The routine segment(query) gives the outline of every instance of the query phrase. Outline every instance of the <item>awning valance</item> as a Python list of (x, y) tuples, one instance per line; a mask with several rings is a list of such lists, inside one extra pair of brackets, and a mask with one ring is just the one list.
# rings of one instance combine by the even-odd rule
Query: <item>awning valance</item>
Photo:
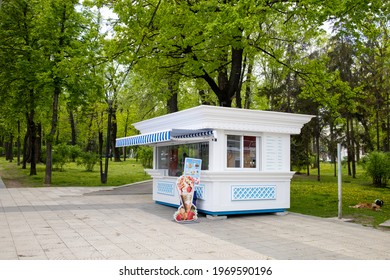
[(213, 137), (213, 130), (211, 129), (185, 130), (187, 129), (173, 129), (171, 130), (163, 131), (154, 133), (144, 134), (139, 135), (120, 138), (116, 138), (116, 147), (121, 147), (139, 145), (146, 145), (159, 143), (171, 141), (178, 141), (187, 139)]

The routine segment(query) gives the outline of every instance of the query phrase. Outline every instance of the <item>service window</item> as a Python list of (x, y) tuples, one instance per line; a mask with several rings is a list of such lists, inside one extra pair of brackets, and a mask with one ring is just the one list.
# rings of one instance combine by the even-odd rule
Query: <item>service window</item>
[(256, 168), (257, 164), (256, 165), (257, 149), (257, 138), (258, 137), (254, 136), (227, 135), (227, 168)]
[(156, 151), (157, 153), (157, 169), (168, 169), (168, 176), (178, 176), (182, 175), (184, 168), (184, 162), (186, 157), (202, 159), (202, 170), (209, 170), (209, 142), (202, 142), (200, 143), (195, 143), (178, 145), (162, 146), (157, 147)]

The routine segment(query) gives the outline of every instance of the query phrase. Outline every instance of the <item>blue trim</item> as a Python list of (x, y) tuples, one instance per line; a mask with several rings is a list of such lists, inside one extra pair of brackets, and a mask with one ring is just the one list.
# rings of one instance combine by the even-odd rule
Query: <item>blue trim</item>
[(155, 201), (156, 204), (158, 204), (166, 206), (178, 208), (180, 205), (178, 204), (173, 204), (160, 201)]
[(266, 209), (250, 210), (246, 210), (228, 211), (216, 211), (218, 212), (204, 210), (198, 209), (198, 212), (204, 213), (205, 214), (217, 216), (224, 215), (234, 215), (249, 214), (268, 213), (284, 212), (287, 210), (285, 209)]
[[(215, 211), (217, 212), (204, 210), (197, 208), (198, 212), (201, 213), (209, 215), (217, 216), (230, 215), (254, 214), (265, 213), (277, 213), (284, 212), (288, 209), (283, 208), (273, 209), (267, 209), (247, 210), (227, 211)], [(180, 206), (177, 204), (173, 204), (160, 201), (155, 201), (156, 204), (158, 204), (166, 206), (178, 208)]]

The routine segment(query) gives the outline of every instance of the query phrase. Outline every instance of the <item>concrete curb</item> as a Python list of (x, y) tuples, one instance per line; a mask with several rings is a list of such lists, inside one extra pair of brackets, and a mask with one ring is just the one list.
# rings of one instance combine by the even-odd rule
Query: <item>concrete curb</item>
[(0, 176), (0, 190), (2, 188), (6, 188), (6, 186), (2, 180)]

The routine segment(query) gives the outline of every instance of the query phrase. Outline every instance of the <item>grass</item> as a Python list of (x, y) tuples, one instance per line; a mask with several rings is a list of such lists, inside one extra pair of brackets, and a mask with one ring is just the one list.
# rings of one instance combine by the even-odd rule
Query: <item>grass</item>
[[(390, 187), (382, 188), (374, 187), (371, 183), (371, 179), (365, 176), (364, 172), (359, 165), (357, 169), (357, 179), (353, 178), (347, 175), (346, 167), (344, 166), (342, 172), (342, 217), (347, 218), (364, 225), (376, 227), (385, 221), (390, 219)], [(321, 181), (317, 182), (317, 174), (309, 176), (303, 175), (295, 175), (291, 184), (291, 204), (290, 211), (310, 215), (321, 217), (338, 217), (338, 187), (337, 178), (333, 174), (333, 165), (325, 163), (321, 165)], [(380, 199), (384, 201), (384, 205), (380, 211), (375, 211), (368, 209), (357, 209), (348, 207), (363, 202), (374, 202), (375, 199)], [(310, 172), (317, 173), (317, 169)]]
[[(152, 179), (145, 171), (141, 164), (133, 159), (126, 159), (126, 161), (119, 162), (109, 161), (107, 184), (102, 184), (100, 181), (100, 172), (99, 165), (95, 166), (94, 171), (90, 172), (85, 171), (83, 167), (79, 166), (72, 162), (66, 164), (63, 171), (54, 170), (52, 174), (52, 186), (85, 186), (89, 187), (98, 186), (119, 186), (127, 184)], [(3, 156), (0, 160), (0, 174), (5, 184), (10, 186), (17, 185), (27, 187), (45, 187), (44, 181), (45, 171), (45, 164), (37, 164), (37, 175), (33, 176), (29, 176), (30, 168), (23, 169), (14, 162), (6, 162)]]
[[(358, 165), (357, 175), (356, 179), (347, 176), (346, 167), (343, 167), (342, 202), (342, 217), (353, 219), (354, 222), (369, 226), (376, 227), (385, 221), (390, 219), (390, 188), (379, 188), (372, 186), (371, 179), (366, 177), (363, 170)], [(304, 214), (321, 217), (338, 217), (338, 190), (337, 177), (333, 177), (333, 165), (325, 163), (321, 165), (321, 181), (317, 182), (317, 169), (311, 170), (312, 176), (300, 175), (295, 175), (291, 183), (291, 206), (289, 211)], [(118, 186), (150, 179), (149, 175), (145, 173), (141, 164), (132, 159), (127, 159), (126, 161), (118, 162), (109, 161), (109, 165), (108, 180), (107, 184), (100, 184), (100, 177), (99, 166), (95, 166), (95, 171), (91, 172), (84, 171), (82, 167), (78, 166), (74, 163), (67, 163), (64, 167), (64, 171), (54, 171), (52, 177), (52, 186)], [(45, 187), (44, 183), (45, 166), (41, 164), (37, 166), (37, 176), (29, 176), (29, 168), (24, 170), (14, 162), (9, 163), (2, 156), (0, 159), (0, 175), (7, 186), (14, 184), (18, 186), (33, 187)], [(375, 211), (367, 209), (356, 209), (348, 207), (358, 204), (360, 202), (372, 202), (377, 198), (384, 201), (384, 207), (379, 211)]]

